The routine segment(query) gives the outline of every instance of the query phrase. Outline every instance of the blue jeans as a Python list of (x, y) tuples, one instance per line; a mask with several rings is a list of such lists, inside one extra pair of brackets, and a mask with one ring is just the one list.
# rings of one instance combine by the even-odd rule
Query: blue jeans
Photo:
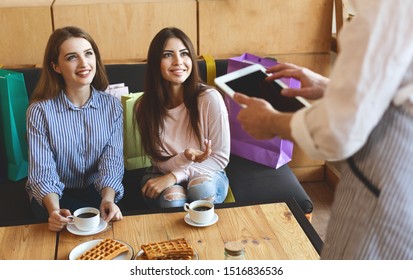
[[(195, 179), (197, 178), (190, 178), (189, 183), (179, 184), (169, 187), (162, 192), (159, 197), (154, 199), (143, 196), (144, 200), (149, 207), (154, 208), (159, 208), (182, 207), (187, 202), (191, 202), (195, 200), (208, 199), (213, 198), (212, 202), (215, 204), (222, 203), (225, 199), (227, 195), (229, 186), (229, 181), (226, 175), (225, 171), (217, 171), (212, 176), (200, 175), (200, 177), (209, 179), (197, 184), (191, 184), (191, 180)], [(141, 189), (149, 179), (163, 176), (164, 174), (157, 172), (153, 172), (152, 167), (148, 167), (142, 179), (141, 184)], [(165, 194), (170, 188), (174, 188), (182, 193), (178, 199), (168, 199)]]
[[(84, 189), (72, 189), (64, 190), (62, 197), (59, 202), (60, 206), (60, 209), (69, 209), (72, 213), (79, 208), (86, 207), (94, 207), (99, 209), (101, 201), (101, 196), (96, 190), (93, 184)], [(47, 219), (49, 216), (47, 210), (44, 206), (39, 204), (33, 197), (31, 200), (31, 205), (32, 211), (35, 217), (39, 219)]]

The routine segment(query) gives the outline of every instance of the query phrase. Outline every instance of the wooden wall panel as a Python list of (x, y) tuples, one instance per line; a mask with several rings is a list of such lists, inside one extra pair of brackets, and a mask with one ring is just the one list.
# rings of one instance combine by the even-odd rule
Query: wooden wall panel
[(0, 47), (0, 64), (6, 67), (41, 64), (43, 59), (44, 50), (47, 43), (48, 38), (52, 31), (52, 24), (50, 6), (54, 0), (2, 0), (0, 3), (0, 36), (1, 40)]
[(330, 50), (333, 0), (211, 0), (199, 0), (199, 50), (201, 54), (211, 54), (217, 57), (229, 57), (246, 52), (261, 54), (304, 53), (317, 52), (326, 52)]
[(103, 60), (107, 63), (113, 62), (134, 61), (138, 61), (146, 59), (148, 47), (155, 34), (163, 28), (169, 26), (174, 26), (183, 30), (190, 38), (196, 47), (197, 37), (197, 8), (195, 0), (178, 0), (174, 1), (162, 0), (154, 1), (142, 0), (56, 0), (53, 6), (55, 28), (71, 25), (75, 25), (85, 29), (90, 33), (97, 43), (101, 52)]
[(259, 55), (323, 52), (329, 51), (331, 38), (332, 0), (154, 0), (4, 0), (0, 4), (0, 34), (2, 41), (0, 48), (0, 64), (41, 64), (44, 48), (52, 29), (68, 25), (77, 25), (87, 30), (95, 39), (99, 45), (106, 63), (145, 60), (148, 46), (154, 35), (164, 26), (176, 26), (184, 30), (198, 48), (198, 55), (210, 54), (217, 58), (230, 57), (247, 51)]

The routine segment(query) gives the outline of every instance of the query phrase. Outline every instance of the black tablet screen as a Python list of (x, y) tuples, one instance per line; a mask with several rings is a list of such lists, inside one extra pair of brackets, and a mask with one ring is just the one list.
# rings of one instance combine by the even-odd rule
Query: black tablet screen
[(282, 87), (278, 83), (265, 81), (267, 75), (261, 71), (256, 71), (239, 78), (226, 82), (226, 84), (236, 92), (239, 92), (247, 95), (251, 97), (255, 97), (264, 99), (268, 101), (275, 109), (281, 112), (294, 112), (304, 107), (304, 104), (295, 98), (286, 97), (280, 94)]

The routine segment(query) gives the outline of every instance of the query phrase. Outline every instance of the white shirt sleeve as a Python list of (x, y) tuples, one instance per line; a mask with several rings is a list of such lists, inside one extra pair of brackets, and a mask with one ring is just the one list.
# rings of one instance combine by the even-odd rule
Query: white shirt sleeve
[[(401, 88), (413, 83), (412, 67), (413, 57), (413, 38), (410, 30), (413, 25), (413, 1), (406, 1), (402, 0), (392, 1), (383, 0), (375, 1), (358, 0), (353, 2), (356, 14), (352, 21), (345, 24), (339, 36), (340, 52), (335, 63), (324, 98), (317, 102), (310, 108), (303, 109), (295, 114), (291, 122), (292, 135), (295, 140), (309, 156), (319, 159), (336, 160), (345, 159), (359, 150), (367, 140), (370, 134), (392, 102), (402, 93)], [(413, 91), (407, 94), (413, 97)]]

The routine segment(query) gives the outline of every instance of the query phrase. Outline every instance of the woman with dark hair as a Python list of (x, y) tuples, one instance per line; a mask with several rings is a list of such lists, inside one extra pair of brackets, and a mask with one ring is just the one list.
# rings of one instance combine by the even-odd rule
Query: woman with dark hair
[(224, 169), (229, 162), (230, 144), (230, 137), (228, 117), (223, 95), (215, 89), (204, 84), (199, 75), (193, 44), (184, 32), (176, 28), (164, 28), (155, 36), (150, 45), (148, 53), (145, 78), (144, 93), (135, 105), (135, 115), (143, 149), (151, 159), (153, 165), (147, 171), (141, 182), (141, 190), (144, 198), (148, 205), (154, 208), (161, 208), (182, 206), (185, 202), (201, 199), (208, 200), (214, 203), (222, 203), (227, 195), (229, 182)]
[(124, 191), (122, 181), (124, 171), (123, 158), (123, 111), (119, 100), (103, 92), (108, 87), (108, 81), (98, 48), (91, 36), (77, 27), (64, 27), (54, 31), (49, 38), (45, 52), (41, 77), (33, 93), (27, 113), (27, 136), (29, 147), (29, 172), (26, 187), (31, 203), (34, 215), (42, 220), (48, 217), (49, 229), (53, 231), (59, 231), (71, 220), (66, 217), (79, 207), (90, 206), (99, 208), (102, 218), (106, 221), (122, 219), (122, 213), (116, 204), (122, 197)]

